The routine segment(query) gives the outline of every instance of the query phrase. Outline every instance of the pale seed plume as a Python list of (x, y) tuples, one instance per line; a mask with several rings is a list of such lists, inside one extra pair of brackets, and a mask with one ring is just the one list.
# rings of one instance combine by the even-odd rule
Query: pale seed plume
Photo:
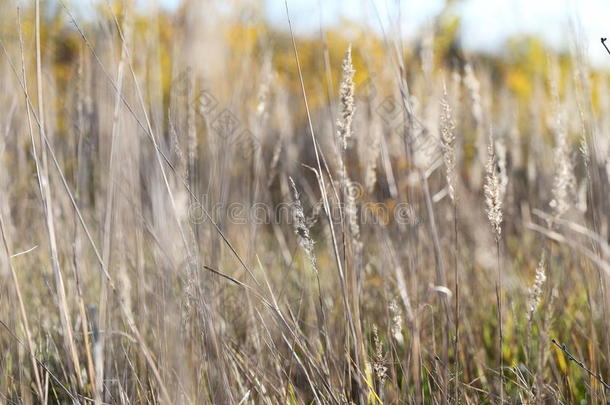
[(502, 213), (502, 198), (501, 185), (497, 166), (495, 150), (493, 137), (490, 135), (488, 147), (488, 158), (486, 166), (486, 176), (484, 190), (487, 216), (497, 240), (501, 235), (501, 226), (503, 218)]
[(555, 138), (556, 144), (554, 149), (555, 173), (551, 192), (553, 197), (549, 204), (557, 217), (562, 216), (571, 207), (574, 197), (576, 182), (573, 166), (569, 152), (569, 147), (567, 141), (567, 135), (561, 124), (560, 117), (558, 121), (555, 134)]
[(310, 235), (309, 229), (306, 224), (303, 208), (300, 200), (300, 196), (294, 181), (291, 177), (289, 179), (293, 192), (294, 199), (293, 204), (293, 217), (295, 233), (297, 234), (300, 246), (304, 250), (314, 269), (317, 269), (314, 253), (314, 242)]
[(342, 65), (342, 77), (340, 85), (340, 111), (339, 118), (337, 121), (337, 137), (344, 150), (347, 148), (348, 142), (352, 135), (352, 122), (355, 109), (354, 96), (354, 75), (355, 71), (352, 64), (352, 54), (351, 45), (347, 49)]
[(543, 291), (543, 286), (546, 281), (545, 264), (545, 258), (544, 253), (539, 262), (535, 272), (535, 279), (532, 285), (529, 290), (528, 315), (528, 322), (531, 322), (534, 314), (540, 303)]
[(455, 154), (455, 136), (454, 132), (455, 128), (455, 124), (452, 117), (452, 113), (447, 94), (446, 88), (445, 87), (441, 103), (440, 131), (441, 145), (449, 195), (452, 201), (455, 201), (455, 179), (456, 175), (455, 170), (456, 159)]

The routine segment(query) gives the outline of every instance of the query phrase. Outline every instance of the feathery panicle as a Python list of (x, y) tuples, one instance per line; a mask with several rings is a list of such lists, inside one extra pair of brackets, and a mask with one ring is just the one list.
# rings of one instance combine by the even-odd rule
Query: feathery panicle
[(387, 377), (387, 368), (384, 364), (383, 346), (380, 341), (378, 334), (378, 328), (374, 323), (372, 329), (372, 334), (375, 352), (374, 356), (373, 367), (377, 380), (382, 384)]
[(544, 254), (543, 254), (536, 269), (535, 274), (535, 279), (533, 284), (529, 290), (528, 315), (528, 324), (532, 319), (535, 311), (540, 303), (544, 284), (546, 280), (545, 265), (545, 258)]
[(573, 199), (576, 182), (572, 162), (569, 153), (569, 149), (567, 141), (567, 135), (560, 122), (558, 122), (555, 133), (556, 143), (554, 151), (555, 163), (556, 164), (552, 190), (552, 199), (549, 205), (553, 208), (554, 214), (558, 217), (562, 216), (570, 207)]
[(446, 174), (446, 179), (451, 200), (455, 202), (455, 179), (456, 175), (455, 170), (455, 133), (454, 135), (455, 124), (452, 118), (451, 106), (449, 104), (446, 88), (445, 87), (441, 103), (440, 131), (441, 145)]
[(391, 331), (392, 335), (396, 341), (401, 345), (404, 341), (402, 332), (403, 324), (403, 320), (401, 308), (398, 304), (395, 299), (392, 299), (389, 304), (389, 311), (392, 318)]
[(337, 136), (343, 148), (346, 149), (349, 138), (352, 136), (352, 121), (355, 108), (354, 97), (354, 83), (353, 79), (355, 71), (352, 64), (352, 56), (351, 45), (347, 49), (342, 65), (342, 77), (340, 87), (340, 115), (337, 121)]
[(293, 212), (294, 228), (299, 240), (299, 244), (305, 252), (313, 267), (317, 272), (316, 262), (314, 254), (314, 244), (305, 221), (305, 217), (302, 205), (300, 201), (300, 196), (293, 179), (289, 177), (290, 184), (293, 190), (294, 199)]
[(499, 239), (501, 235), (502, 211), (502, 196), (500, 180), (498, 172), (493, 138), (490, 133), (488, 148), (488, 158), (486, 166), (486, 176), (484, 190), (487, 215), (496, 238)]
[(360, 228), (358, 220), (357, 203), (356, 199), (358, 195), (359, 191), (356, 183), (347, 178), (346, 179), (345, 211), (349, 226), (350, 233), (352, 237), (354, 252), (358, 256), (362, 250), (362, 243), (360, 240)]
[(507, 189), (508, 182), (507, 167), (507, 161), (506, 156), (507, 152), (505, 144), (503, 140), (500, 138), (495, 141), (495, 151), (497, 162), (497, 168), (499, 181), (500, 191), (500, 197), (503, 202)]

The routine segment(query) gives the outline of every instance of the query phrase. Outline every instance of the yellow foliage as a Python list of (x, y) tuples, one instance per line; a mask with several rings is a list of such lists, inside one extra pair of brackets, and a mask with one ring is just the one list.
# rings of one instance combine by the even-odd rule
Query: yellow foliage
[(509, 88), (518, 96), (522, 98), (527, 98), (531, 95), (532, 91), (532, 83), (530, 79), (523, 71), (516, 69), (511, 69), (507, 74), (506, 80)]

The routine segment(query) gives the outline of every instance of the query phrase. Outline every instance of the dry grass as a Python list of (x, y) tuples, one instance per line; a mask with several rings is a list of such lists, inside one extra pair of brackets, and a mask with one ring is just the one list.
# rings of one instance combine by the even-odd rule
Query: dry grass
[(19, 10), (13, 2), (0, 2), (0, 188), (0, 350), (0, 403), (376, 404), (571, 403), (606, 404), (610, 356), (608, 280), (610, 276), (609, 154), (610, 104), (608, 72), (592, 71), (579, 52), (561, 55), (551, 53), (527, 74), (509, 59), (483, 58), (437, 44), (436, 37), (447, 39), (441, 20), (412, 44), (387, 31), (377, 40), (354, 37), (350, 45), (326, 32), (311, 40), (262, 26), (255, 13), (229, 28), (234, 16), (188, 2), (174, 15), (136, 10), (126, 1), (118, 8), (101, 1), (95, 16), (81, 16), (68, 3), (37, 2)]

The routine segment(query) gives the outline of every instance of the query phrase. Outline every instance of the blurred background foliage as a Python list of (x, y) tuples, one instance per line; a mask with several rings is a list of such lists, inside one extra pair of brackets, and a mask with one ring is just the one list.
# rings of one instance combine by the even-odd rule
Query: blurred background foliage
[[(530, 35), (516, 35), (509, 37), (493, 54), (471, 51), (465, 54), (460, 42), (460, 17), (451, 13), (449, 6), (453, 1), (447, 1), (447, 6), (419, 35), (408, 41), (416, 46), (404, 46), (403, 56), (407, 75), (421, 72), (422, 39), (429, 34), (433, 39), (432, 49), (434, 69), (462, 69), (467, 58), (482, 69), (489, 69), (496, 87), (506, 86), (522, 103), (532, 99), (536, 82), (544, 78), (549, 58), (557, 59), (560, 69), (560, 94), (564, 91), (566, 82), (574, 71), (574, 59), (566, 52), (559, 52), (546, 45), (540, 38)], [(307, 78), (323, 78), (330, 74), (334, 95), (338, 90), (339, 77), (335, 72), (349, 43), (359, 44), (354, 50), (355, 83), (362, 84), (373, 74), (384, 70), (390, 45), (379, 30), (347, 20), (341, 20), (339, 24), (320, 32), (296, 35), (303, 75)], [(214, 22), (228, 47), (229, 57), (236, 61), (251, 57), (262, 60), (265, 53), (271, 53), (277, 80), (294, 95), (299, 95), (300, 89), (289, 31), (270, 24), (254, 5), (245, 12), (238, 13), (222, 12), (230, 3), (222, 6), (212, 0), (210, 4), (211, 13), (217, 13)], [(45, 2), (45, 23), (42, 29), (43, 54), (51, 59), (59, 91), (65, 91), (73, 76), (78, 56), (86, 47), (59, 1), (49, 0)], [(138, 8), (134, 17), (136, 37), (144, 38), (155, 31), (159, 46), (158, 55), (164, 98), (168, 103), (172, 80), (176, 77), (172, 56), (176, 42), (189, 35), (187, 27), (178, 22), (186, 20), (191, 1), (185, 1), (176, 10), (158, 9), (153, 18), (146, 7)], [(79, 14), (79, 7), (69, 6), (76, 17), (90, 22), (84, 25), (85, 30), (109, 30), (108, 21), (112, 21), (109, 6), (121, 24), (123, 0), (110, 1), (86, 2), (87, 13)], [(28, 1), (22, 8), (21, 14), (24, 39), (32, 41), (33, 35), (33, 5)], [(310, 107), (317, 110), (327, 102), (326, 91), (319, 81), (311, 80)], [(598, 107), (599, 80), (606, 74), (592, 69), (591, 84), (594, 108)], [(5, 19), (15, 16), (14, 3), (8, 0), (3, 0), (0, 4)], [(244, 66), (239, 63), (228, 64), (225, 74), (230, 77), (238, 74)], [(0, 31), (8, 38), (15, 37), (14, 27), (4, 23)], [(107, 34), (113, 36), (118, 49), (119, 39), (116, 34)], [(258, 69), (254, 64), (248, 69)], [(114, 57), (120, 58), (117, 50)], [(211, 55), (200, 55), (202, 59)], [(326, 71), (331, 66), (333, 71)]]

